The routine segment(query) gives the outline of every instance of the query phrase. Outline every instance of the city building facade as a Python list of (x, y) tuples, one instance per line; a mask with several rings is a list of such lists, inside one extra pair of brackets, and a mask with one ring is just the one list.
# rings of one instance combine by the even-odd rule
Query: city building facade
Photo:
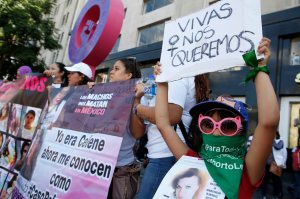
[[(272, 57), (269, 68), (271, 72), (270, 76), (275, 87), (280, 104), (281, 116), (279, 131), (281, 135), (288, 147), (294, 147), (300, 130), (300, 75), (296, 76), (300, 71), (300, 0), (261, 0), (262, 16), (263, 34), (272, 40)], [(151, 66), (155, 64), (160, 58), (165, 21), (173, 20), (197, 11), (218, 1), (215, 0), (123, 0), (125, 15), (121, 32), (119, 37), (112, 51), (105, 61), (98, 66), (96, 71), (95, 80), (99, 82), (107, 82), (109, 69), (116, 60), (123, 57), (136, 57), (138, 63), (142, 70), (144, 79), (153, 72)], [(42, 52), (41, 55), (48, 65), (56, 61), (63, 62), (67, 64), (71, 64), (68, 55), (68, 46), (72, 29), (81, 10), (87, 1), (85, 0), (58, 0), (57, 4), (51, 16), (54, 20), (59, 31), (58, 40), (63, 48), (54, 52)], [(253, 84), (241, 85), (242, 80), (246, 76), (248, 69), (244, 67), (226, 71), (210, 73), (210, 83), (214, 95), (223, 94), (224, 90), (227, 93), (244, 101), (252, 106), (250, 113), (253, 122), (250, 125), (250, 133), (254, 130), (257, 113), (254, 89)]]

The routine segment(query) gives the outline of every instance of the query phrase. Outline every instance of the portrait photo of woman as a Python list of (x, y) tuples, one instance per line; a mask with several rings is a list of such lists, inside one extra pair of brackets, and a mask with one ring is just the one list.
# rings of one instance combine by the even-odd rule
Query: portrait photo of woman
[(16, 161), (16, 143), (14, 138), (8, 137), (3, 145), (3, 147), (0, 159), (1, 159), (1, 163), (0, 165), (8, 169), (11, 169), (14, 165)]
[(17, 156), (19, 157), (16, 163), (14, 168), (16, 172), (20, 171), (21, 167), (22, 167), (25, 160), (25, 158), (27, 154), (28, 150), (29, 152), (30, 142), (24, 141), (23, 141), (21, 145), (21, 149), (19, 150), (17, 150), (18, 155)]
[(0, 103), (0, 131), (5, 132), (7, 132), (7, 128), (9, 113), (9, 103)]
[(11, 109), (10, 111), (9, 118), (8, 133), (14, 136), (18, 136), (18, 134), (20, 126), (20, 122), (22, 107), (22, 105), (18, 104), (13, 104)]
[[(69, 96), (68, 94), (70, 89), (70, 87), (64, 87), (58, 92), (57, 93), (53, 98), (49, 98), (49, 104), (47, 108), (47, 111), (45, 116), (42, 120), (42, 127), (45, 128), (51, 128), (53, 123), (55, 123), (55, 122), (59, 116)], [(52, 91), (54, 90), (53, 88)], [(57, 88), (56, 90), (58, 90)], [(51, 96), (51, 93), (50, 94)]]
[(201, 183), (201, 178), (199, 174), (199, 170), (195, 168), (191, 168), (174, 178), (173, 183), (172, 181), (172, 186), (174, 189), (174, 195), (176, 199), (196, 199), (198, 195), (198, 191), (202, 182)]
[[(20, 170), (20, 174), (26, 179), (30, 181), (34, 173), (35, 168), (37, 163), (38, 155), (43, 144), (43, 143), (45, 132), (46, 131), (38, 129), (36, 134), (32, 142), (28, 152), (26, 150), (26, 153), (28, 153), (24, 158), (24, 159), (22, 162), (22, 166)], [(27, 147), (26, 149), (28, 149)]]
[(192, 166), (179, 166), (177, 165), (175, 169), (175, 167), (171, 170), (169, 172), (165, 177), (159, 187), (154, 197), (156, 199), (160, 198), (171, 199), (196, 199), (205, 198), (205, 189), (209, 183), (209, 176), (207, 170), (206, 171), (201, 168), (196, 168)]

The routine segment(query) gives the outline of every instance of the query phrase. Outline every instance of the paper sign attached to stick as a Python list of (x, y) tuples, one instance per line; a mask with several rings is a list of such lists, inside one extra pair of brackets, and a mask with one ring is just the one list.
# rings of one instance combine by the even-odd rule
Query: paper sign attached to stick
[(200, 11), (176, 20), (166, 23), (165, 27), (162, 51), (161, 56), (162, 74), (157, 77), (156, 81), (161, 82), (171, 81), (186, 77), (194, 76), (199, 74), (226, 69), (236, 66), (241, 66), (245, 65), (242, 55), (251, 50), (256, 50), (262, 37), (261, 9), (259, 0), (223, 0), (208, 7)]

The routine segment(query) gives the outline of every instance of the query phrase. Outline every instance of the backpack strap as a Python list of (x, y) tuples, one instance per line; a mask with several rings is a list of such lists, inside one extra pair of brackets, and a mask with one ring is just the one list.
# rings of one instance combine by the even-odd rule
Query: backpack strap
[(180, 122), (178, 124), (182, 133), (183, 136), (185, 140), (186, 144), (189, 144), (188, 134), (185, 127), (184, 126), (183, 122), (182, 121), (181, 119)]

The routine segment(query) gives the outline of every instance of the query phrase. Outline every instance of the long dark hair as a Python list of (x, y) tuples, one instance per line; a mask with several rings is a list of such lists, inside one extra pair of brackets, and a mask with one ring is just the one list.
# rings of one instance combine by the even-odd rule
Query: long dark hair
[(209, 81), (208, 74), (201, 74), (196, 76), (195, 76), (194, 80), (195, 86), (195, 94), (196, 102), (199, 103), (205, 100), (208, 100), (211, 91), (209, 87)]
[(124, 65), (127, 73), (131, 73), (132, 75), (131, 79), (132, 78), (141, 78), (141, 72), (139, 68), (137, 67), (136, 58), (132, 57), (128, 57), (130, 58), (123, 58), (118, 61), (121, 61)]
[(68, 72), (65, 68), (65, 64), (60, 62), (55, 62), (55, 63), (58, 67), (59, 68), (59, 72), (63, 72), (62, 81), (61, 87), (67, 87), (68, 85)]
[(76, 72), (83, 76), (83, 78), (79, 83), (78, 85), (86, 85), (87, 83), (92, 81), (92, 80), (82, 73), (80, 72)]

